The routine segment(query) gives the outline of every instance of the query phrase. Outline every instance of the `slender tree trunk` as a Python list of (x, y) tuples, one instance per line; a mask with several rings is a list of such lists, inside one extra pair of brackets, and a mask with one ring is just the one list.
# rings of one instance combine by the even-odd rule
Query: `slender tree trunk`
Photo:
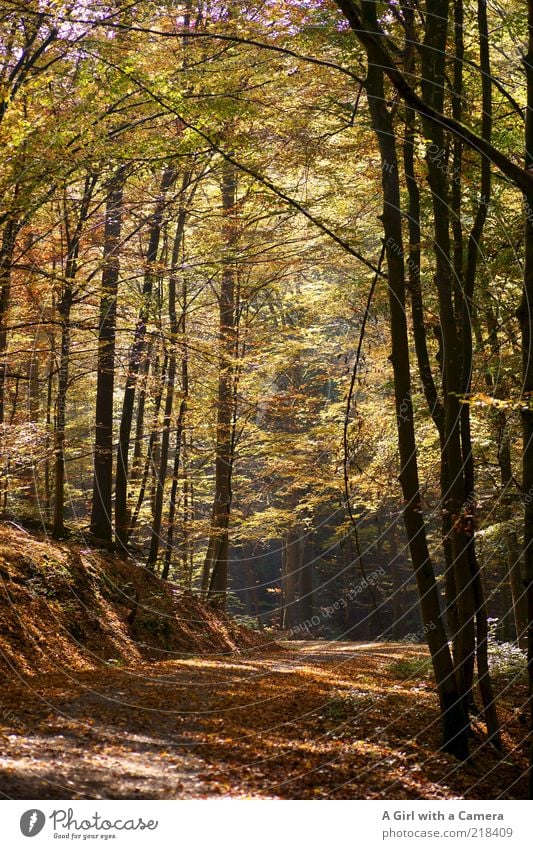
[(129, 481), (131, 486), (141, 478), (144, 467), (143, 459), (145, 448), (145, 428), (144, 430), (146, 402), (151, 364), (151, 357), (153, 346), (150, 340), (146, 346), (145, 354), (139, 368), (139, 372), (137, 382), (138, 387), (137, 398), (137, 404), (134, 416), (135, 418), (135, 432), (132, 459), (131, 470)]
[(524, 582), (522, 572), (520, 556), (520, 548), (516, 531), (511, 530), (506, 530), (506, 542), (508, 557), (508, 572), (512, 603), (515, 632), (517, 644), (522, 648), (527, 649), (527, 601), (524, 589)]
[(16, 236), (18, 228), (14, 220), (10, 218), (5, 225), (0, 246), (0, 432), (1, 472), (0, 476), (2, 501), (1, 512), (4, 516), (7, 510), (9, 469), (10, 462), (6, 452), (5, 439), (5, 404), (7, 369), (7, 357), (8, 335), (6, 327), (6, 323), (10, 300), (12, 263)]
[[(171, 562), (175, 529), (175, 522), (178, 494), (179, 469), (182, 451), (185, 447), (184, 434), (185, 417), (187, 408), (188, 388), (188, 362), (186, 349), (184, 349), (182, 363), (181, 383), (182, 389), (182, 397), (179, 408), (176, 432), (176, 441), (168, 517), (168, 525), (162, 578), (167, 579), (169, 574)], [(183, 550), (184, 558), (184, 576), (186, 573), (188, 541), (187, 523), (188, 499), (188, 481), (184, 472), (184, 546)], [(183, 332), (185, 335), (185, 324), (186, 300), (184, 300), (183, 313)], [(185, 466), (183, 457), (183, 465)]]
[[(170, 335), (169, 365), (161, 444), (161, 457), (157, 475), (150, 548), (147, 563), (148, 568), (154, 568), (158, 557), (162, 519), (164, 490), (167, 473), (170, 441), (171, 420), (174, 400), (177, 365), (177, 350), (181, 320), (177, 318), (176, 303), (177, 273), (186, 219), (185, 192), (190, 181), (190, 171), (183, 176), (181, 201), (173, 247), (169, 285), (169, 313)], [(184, 303), (183, 308), (183, 324), (185, 307)]]
[(210, 536), (205, 563), (204, 575), (210, 575), (209, 596), (224, 606), (227, 591), (228, 571), (229, 523), (232, 496), (231, 485), (233, 462), (232, 437), (233, 433), (234, 397), (234, 364), (236, 323), (235, 308), (235, 259), (232, 255), (236, 240), (235, 206), (236, 202), (236, 174), (233, 165), (225, 163), (223, 167), (222, 190), (223, 212), (225, 223), (227, 253), (222, 274), (222, 283), (219, 301), (219, 368), (216, 433), (215, 489)]
[(133, 342), (129, 352), (127, 373), (120, 424), (115, 489), (115, 532), (118, 543), (122, 546), (127, 546), (130, 516), (128, 506), (129, 460), (130, 442), (137, 378), (145, 350), (145, 341), (152, 303), (156, 273), (155, 268), (157, 261), (164, 214), (166, 203), (166, 195), (176, 179), (176, 172), (174, 167), (170, 165), (165, 168), (162, 178), (160, 195), (151, 219), (141, 306), (136, 325)]
[[(28, 366), (28, 420), (32, 423), (37, 423), (39, 420), (40, 406), (40, 381), (39, 360), (35, 353), (32, 352)], [(29, 480), (29, 497), (32, 505), (36, 510), (39, 505), (39, 486), (38, 469), (35, 463), (34, 455), (32, 455), (28, 470)]]
[(392, 605), (392, 633), (393, 639), (399, 639), (406, 630), (403, 624), (404, 604), (404, 592), (401, 568), (398, 556), (398, 548), (396, 530), (395, 524), (393, 524), (389, 533), (389, 564), (391, 572), (393, 584)]
[(65, 458), (66, 403), (68, 384), (70, 357), (70, 313), (72, 302), (72, 281), (69, 280), (58, 308), (62, 321), (60, 345), (58, 379), (55, 417), (54, 438), (54, 490), (53, 537), (57, 539), (63, 536), (65, 530), (64, 523)]
[(247, 588), (246, 591), (250, 607), (250, 615), (256, 619), (259, 630), (263, 631), (264, 627), (262, 619), (260, 605), (257, 590), (253, 561), (255, 554), (255, 546), (247, 546), (244, 552), (244, 571), (246, 584)]
[(195, 518), (195, 490), (193, 477), (189, 474), (188, 463), (188, 459), (189, 454), (192, 449), (192, 437), (188, 447), (185, 433), (184, 431), (183, 442), (183, 457), (182, 464), (183, 486), (183, 505), (182, 538), (184, 571), (187, 577), (187, 586), (192, 588), (194, 571), (194, 546), (192, 536), (191, 528)]
[(145, 499), (150, 475), (153, 469), (156, 458), (159, 437), (160, 421), (160, 412), (167, 371), (168, 361), (168, 357), (165, 355), (161, 373), (159, 376), (159, 359), (156, 360), (153, 369), (154, 375), (158, 377), (159, 385), (154, 401), (154, 405), (152, 422), (140, 484), (139, 490), (135, 507), (130, 520), (126, 540), (128, 541), (137, 524), (141, 509)]
[[(533, 405), (532, 401), (533, 397), (533, 192), (525, 196), (525, 235), (523, 296), (519, 310), (522, 338), (522, 381), (523, 402), (521, 410), (523, 433), (523, 487), (525, 508), (524, 513), (524, 558), (525, 586), (527, 602), (528, 638), (528, 663), (531, 730), (533, 735)], [(533, 0), (528, 0), (528, 51), (524, 59), (527, 87), (527, 100), (525, 138), (525, 166), (529, 171), (533, 171)], [(529, 782), (530, 798), (533, 798), (533, 745), (531, 745), (531, 756)]]
[(8, 336), (5, 324), (10, 300), (11, 274), (15, 240), (18, 229), (16, 222), (10, 218), (5, 225), (0, 246), (0, 428), (3, 424), (5, 417), (5, 391), (7, 368), (7, 361), (6, 357)]
[[(510, 526), (512, 522), (518, 506), (518, 498), (513, 495), (515, 486), (511, 458), (511, 440), (507, 415), (504, 409), (495, 408), (491, 416), (491, 422), (497, 445), (497, 454), (502, 495), (501, 502), (505, 527), (504, 533), (507, 555), (507, 568), (516, 641), (523, 648), (527, 648), (527, 602), (522, 572), (521, 552), (516, 531)], [(487, 315), (490, 350), (493, 355), (498, 356), (497, 321), (489, 309)], [(483, 349), (484, 343), (477, 315), (473, 314), (473, 323), (479, 348)], [(497, 390), (491, 371), (487, 366), (485, 370), (485, 383), (493, 395)]]
[(298, 598), (298, 589), (303, 562), (304, 548), (304, 541), (302, 537), (302, 527), (297, 525), (289, 530), (284, 536), (282, 552), (282, 580), (283, 602), (281, 626), (285, 630), (295, 627), (300, 621)]
[(56, 361), (55, 338), (55, 334), (52, 330), (51, 339), (51, 347), (48, 371), (47, 388), (46, 415), (45, 455), (44, 474), (44, 504), (46, 521), (50, 521), (51, 513), (52, 494), (51, 491), (51, 468), (50, 458), (51, 444), (52, 422), (53, 388), (54, 365)]
[[(443, 460), (447, 467), (447, 491), (443, 509), (448, 512), (451, 523), (451, 539), (458, 625), (456, 638), (455, 671), (458, 687), (467, 711), (471, 696), (475, 658), (475, 604), (468, 550), (469, 540), (464, 501), (465, 487), (461, 440), (461, 406), (462, 381), (460, 339), (456, 322), (449, 225), (449, 207), (446, 145), (443, 128), (427, 120), (423, 120), (424, 130), (429, 143), (426, 155), (429, 185), (432, 197), (435, 252), (435, 282), (438, 295), (440, 327), (442, 335), (442, 365), (445, 418), (445, 436)], [(421, 80), (423, 100), (439, 111), (443, 108), (445, 85), (445, 62), (449, 6), (447, 0), (428, 0), (425, 37), (422, 53)]]
[[(404, 169), (409, 201), (408, 216), (409, 249), (408, 264), (408, 289), (410, 294), (413, 334), (419, 374), (430, 414), (438, 433), (441, 453), (440, 484), (443, 505), (449, 486), (449, 478), (445, 455), (445, 410), (437, 391), (429, 358), (420, 275), (421, 244), (422, 238), (420, 222), (420, 193), (416, 177), (414, 161), (415, 129), (415, 112), (407, 106), (405, 137), (403, 149)], [(449, 631), (454, 645), (459, 628), (456, 599), (456, 590), (451, 539), (451, 519), (448, 511), (443, 509), (441, 517), (441, 530), (444, 559), (444, 571), (446, 598), (446, 612)], [(407, 9), (406, 16), (409, 26), (408, 32), (413, 45), (415, 40), (413, 24), (413, 9)]]
[(113, 436), (113, 410), (115, 367), (116, 316), (120, 265), (119, 251), (121, 235), (123, 194), (126, 171), (125, 166), (121, 166), (112, 179), (106, 201), (104, 236), (104, 250), (98, 344), (95, 425), (94, 472), (92, 497), (91, 532), (97, 538), (111, 544), (113, 538), (112, 523)]
[(57, 539), (64, 535), (65, 466), (66, 408), (71, 350), (71, 311), (75, 294), (75, 282), (78, 269), (78, 262), (81, 238), (88, 216), (90, 203), (97, 179), (94, 175), (88, 175), (85, 180), (83, 193), (74, 229), (70, 233), (68, 206), (65, 199), (65, 224), (67, 236), (67, 255), (65, 267), (65, 280), (62, 295), (58, 305), (58, 311), (61, 321), (61, 332), (54, 440), (54, 508), (52, 535)]
[[(463, 143), (460, 137), (454, 136), (452, 140), (451, 203), (451, 225), (453, 241), (453, 275), (455, 310), (458, 323), (460, 321), (463, 304), (464, 244), (462, 214), (462, 183)], [(453, 4), (454, 14), (454, 32), (455, 54), (453, 62), (453, 83), (451, 95), (452, 107), (452, 114), (455, 120), (462, 122), (463, 118), (462, 114), (464, 94), (463, 72), (464, 58), (464, 19), (463, 0), (454, 0)]]
[[(464, 497), (464, 520), (467, 524), (467, 552), (476, 611), (476, 654), (479, 685), (489, 737), (496, 746), (501, 747), (500, 729), (488, 663), (488, 638), (487, 615), (482, 581), (475, 546), (475, 491), (474, 460), (471, 436), (470, 405), (464, 402), (460, 411), (461, 441), (465, 488)], [(472, 316), (474, 307), (474, 292), (480, 246), (491, 196), (491, 166), (486, 158), (482, 156), (480, 196), (473, 225), (468, 242), (467, 258), (463, 284), (461, 323), (462, 357), (462, 393), (465, 398), (470, 396), (473, 361)], [(492, 135), (492, 101), (486, 0), (478, 0), (478, 22), (480, 42), (480, 65), (482, 72), (482, 137), (490, 142)]]
[(299, 587), (299, 595), (300, 605), (299, 616), (301, 621), (311, 620), (313, 613), (313, 559), (312, 542), (311, 537), (304, 537), (302, 544), (303, 548)]

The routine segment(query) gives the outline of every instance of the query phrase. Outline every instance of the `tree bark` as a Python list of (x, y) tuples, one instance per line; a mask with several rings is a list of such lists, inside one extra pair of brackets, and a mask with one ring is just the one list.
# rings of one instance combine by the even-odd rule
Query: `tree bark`
[(64, 535), (65, 466), (66, 410), (66, 403), (69, 381), (69, 374), (71, 347), (71, 310), (75, 295), (75, 281), (78, 269), (78, 260), (82, 233), (88, 217), (90, 203), (97, 178), (89, 175), (85, 180), (83, 194), (74, 230), (70, 233), (67, 201), (65, 201), (65, 222), (67, 241), (67, 255), (65, 267), (65, 278), (61, 298), (58, 304), (58, 311), (61, 321), (61, 330), (54, 438), (54, 506), (52, 536), (57, 539)]
[[(391, 360), (393, 368), (398, 440), (401, 468), (399, 476), (404, 499), (403, 515), (417, 584), (422, 619), (431, 654), (439, 696), (443, 726), (443, 748), (461, 758), (466, 757), (468, 752), (468, 726), (463, 704), (455, 683), (452, 660), (442, 619), (437, 586), (428, 548), (420, 494), (411, 390), (409, 341), (405, 309), (405, 276), (398, 164), (392, 117), (386, 106), (383, 71), (380, 67), (380, 57), (371, 39), (368, 43), (369, 66), (367, 78), (367, 88), (372, 124), (377, 136), (381, 157), (382, 170), (383, 212), (382, 218), (386, 245), (392, 349)], [(377, 26), (375, 4), (366, 3), (365, 8), (365, 23), (373, 29)]]
[(130, 348), (128, 359), (128, 367), (120, 422), (115, 489), (115, 533), (117, 541), (123, 547), (127, 546), (129, 527), (128, 492), (130, 442), (137, 378), (145, 350), (145, 342), (152, 304), (156, 264), (158, 257), (159, 245), (166, 202), (166, 195), (176, 179), (176, 170), (171, 164), (164, 169), (161, 184), (160, 195), (151, 218), (141, 305), (135, 329), (134, 340)]
[[(444, 462), (446, 438), (445, 433), (445, 410), (437, 390), (429, 357), (420, 274), (421, 251), (420, 194), (415, 172), (414, 155), (415, 131), (415, 112), (407, 106), (406, 117), (405, 138), (403, 147), (404, 171), (409, 200), (408, 215), (409, 248), (408, 263), (408, 290), (410, 295), (413, 335), (418, 369), (428, 408), (439, 437), (441, 456), (440, 479), (440, 487), (443, 500), (448, 490), (449, 477), (446, 463)], [(444, 560), (444, 577), (445, 581), (447, 622), (451, 638), (454, 643), (459, 628), (456, 601), (456, 592), (451, 541), (451, 523), (449, 511), (441, 509), (441, 531)], [(406, 16), (409, 23), (408, 36), (414, 44), (415, 37), (412, 22), (412, 10), (406, 10)]]
[(298, 597), (298, 589), (303, 562), (304, 544), (301, 526), (295, 526), (284, 535), (282, 553), (282, 580), (283, 602), (281, 622), (281, 628), (286, 630), (294, 627), (299, 624), (300, 620)]
[[(488, 637), (487, 614), (482, 579), (475, 548), (475, 508), (476, 504), (474, 462), (471, 434), (470, 403), (463, 403), (460, 412), (461, 445), (464, 474), (464, 516), (470, 530), (466, 535), (467, 552), (476, 613), (476, 654), (479, 686), (489, 737), (496, 746), (501, 748), (501, 735), (494, 694), (490, 677), (488, 661)], [(480, 195), (475, 217), (468, 241), (467, 257), (462, 289), (460, 330), (462, 346), (462, 395), (468, 401), (470, 393), (473, 361), (472, 316), (474, 308), (474, 292), (480, 247), (491, 197), (491, 166), (488, 160), (482, 156)], [(480, 45), (480, 66), (482, 73), (482, 137), (490, 142), (492, 135), (492, 101), (486, 0), (478, 0), (478, 22)]]
[[(168, 514), (168, 526), (165, 550), (164, 563), (161, 578), (168, 579), (172, 557), (174, 537), (180, 462), (185, 466), (184, 450), (185, 446), (184, 431), (187, 406), (189, 381), (188, 380), (188, 358), (185, 344), (182, 358), (181, 373), (181, 386), (182, 396), (178, 413), (176, 432), (176, 440), (172, 481)], [(183, 533), (184, 540), (183, 555), (184, 576), (187, 572), (188, 553), (188, 481), (184, 472), (184, 510)], [(185, 336), (187, 303), (186, 296), (186, 282), (183, 286), (183, 302), (182, 329)], [(192, 583), (192, 567), (188, 584)]]
[(204, 575), (210, 575), (208, 596), (223, 606), (226, 598), (228, 574), (229, 524), (232, 495), (231, 484), (233, 462), (234, 368), (236, 323), (235, 306), (235, 259), (233, 255), (236, 239), (235, 205), (236, 201), (236, 170), (226, 161), (223, 166), (222, 187), (222, 196), (226, 249), (219, 302), (219, 367), (216, 432), (215, 487), (210, 536), (205, 563)]
[[(522, 338), (522, 402), (521, 413), (523, 432), (523, 466), (524, 520), (524, 558), (525, 586), (528, 614), (527, 618), (529, 693), (531, 731), (533, 735), (533, 190), (525, 195), (524, 272), (523, 294), (518, 314), (520, 319)], [(525, 167), (529, 172), (533, 171), (533, 0), (528, 0), (528, 51), (524, 59), (527, 88), (527, 100), (525, 134)], [(533, 745), (530, 747), (529, 796), (533, 799)]]
[(145, 500), (150, 474), (153, 470), (157, 455), (157, 449), (160, 433), (160, 412), (167, 371), (168, 361), (167, 355), (165, 355), (160, 374), (159, 371), (159, 359), (157, 358), (153, 368), (154, 377), (160, 382), (154, 400), (152, 423), (148, 440), (141, 479), (135, 507), (132, 513), (127, 532), (126, 541), (129, 541), (131, 535), (136, 527), (142, 506)]
[(5, 325), (10, 298), (11, 275), (13, 256), (17, 226), (16, 222), (10, 218), (4, 227), (0, 249), (0, 426), (4, 424), (5, 414), (5, 391), (7, 367), (6, 353), (7, 349), (7, 331)]
[(314, 606), (313, 601), (313, 564), (312, 537), (307, 531), (302, 541), (303, 550), (299, 586), (299, 615), (301, 622), (312, 619)]
[[(447, 490), (444, 494), (443, 509), (450, 517), (450, 532), (458, 623), (454, 659), (457, 684), (467, 712), (471, 696), (475, 659), (475, 604), (468, 550), (469, 542), (465, 498), (465, 485), (461, 438), (461, 397), (462, 389), (460, 340), (454, 308), (449, 214), (448, 169), (444, 129), (430, 120), (423, 119), (424, 133), (429, 142), (426, 153), (428, 180), (432, 198), (435, 253), (435, 282), (438, 295), (440, 328), (442, 336), (442, 365), (443, 399), (445, 414), (445, 436), (442, 459), (447, 469)], [(448, 0), (428, 0), (425, 36), (422, 50), (421, 83), (423, 101), (439, 112), (443, 110), (445, 83), (445, 63), (448, 16)]]
[(173, 247), (169, 285), (169, 322), (170, 326), (169, 361), (167, 380), (167, 389), (163, 421), (161, 444), (161, 456), (157, 475), (153, 517), (150, 546), (147, 563), (148, 568), (154, 568), (158, 557), (163, 507), (164, 488), (167, 474), (170, 440), (171, 420), (174, 400), (177, 365), (177, 351), (181, 318), (178, 320), (176, 309), (177, 272), (182, 244), (186, 218), (186, 207), (184, 195), (190, 181), (190, 171), (183, 176), (181, 201)]
[(125, 166), (120, 166), (113, 177), (107, 194), (104, 233), (104, 249), (98, 342), (95, 420), (94, 470), (91, 519), (91, 533), (99, 539), (111, 544), (113, 538), (112, 517), (113, 443), (113, 411), (115, 368), (116, 319), (120, 264), (119, 252), (121, 235), (123, 194), (126, 171)]

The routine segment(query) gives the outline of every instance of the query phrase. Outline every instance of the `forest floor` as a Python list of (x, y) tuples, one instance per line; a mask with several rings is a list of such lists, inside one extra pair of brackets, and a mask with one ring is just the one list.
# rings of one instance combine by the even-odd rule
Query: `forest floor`
[(440, 752), (438, 710), (426, 648), (408, 643), (272, 642), (272, 634), (253, 632), (134, 562), (91, 547), (78, 538), (58, 542), (9, 522), (0, 526), (0, 796), (25, 799), (110, 798), (292, 798), (489, 799), (526, 797), (527, 733), (525, 681), (508, 678), (495, 679), (504, 743), (503, 757), (487, 742), (482, 719), (474, 720), (470, 762), (463, 764)]
[(0, 704), (0, 794), (9, 798), (44, 799), (122, 798), (177, 799), (222, 797), (304, 799), (368, 799), (525, 798), (527, 760), (523, 704), (526, 694), (514, 684), (499, 700), (505, 748), (503, 757), (485, 740), (482, 722), (474, 722), (471, 759), (466, 765), (439, 751), (437, 703), (428, 672), (427, 655), (423, 647), (398, 643), (329, 643), (317, 641), (284, 644), (282, 649), (266, 646), (243, 653), (205, 654), (164, 661), (149, 661), (90, 669), (66, 669), (35, 675), (22, 672), (14, 677)]

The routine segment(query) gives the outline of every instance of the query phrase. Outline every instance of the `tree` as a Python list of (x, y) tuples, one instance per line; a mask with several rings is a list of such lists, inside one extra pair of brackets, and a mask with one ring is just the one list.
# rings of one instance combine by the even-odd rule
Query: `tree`
[(235, 387), (236, 373), (235, 364), (237, 332), (236, 250), (238, 234), (237, 225), (237, 179), (235, 170), (229, 163), (224, 163), (221, 184), (225, 250), (219, 297), (219, 365), (216, 430), (215, 485), (210, 535), (204, 569), (204, 588), (208, 584), (210, 597), (224, 604), (227, 590), (228, 568), (229, 523), (232, 498), (232, 476), (234, 456), (234, 436), (233, 425), (235, 413)]
[(166, 203), (166, 194), (176, 180), (177, 174), (174, 164), (167, 164), (164, 169), (161, 179), (160, 193), (156, 201), (154, 210), (150, 217), (145, 271), (141, 302), (133, 340), (128, 357), (128, 367), (120, 422), (115, 489), (115, 531), (118, 543), (124, 546), (128, 543), (129, 528), (128, 489), (130, 440), (133, 416), (137, 377), (144, 355), (148, 322), (152, 308), (152, 303), (156, 273), (155, 269), (158, 258), (159, 245)]
[(120, 265), (119, 254), (122, 224), (122, 207), (126, 167), (119, 166), (111, 178), (106, 200), (105, 224), (103, 254), (102, 286), (100, 307), (95, 418), (94, 475), (92, 501), (91, 530), (94, 536), (110, 544), (113, 538), (112, 519), (113, 453), (113, 409), (115, 370), (116, 315)]
[[(428, 549), (421, 503), (410, 379), (410, 362), (408, 333), (405, 309), (405, 279), (403, 241), (400, 211), (401, 207), (398, 170), (398, 160), (391, 116), (385, 105), (384, 74), (379, 65), (379, 58), (370, 46), (367, 85), (370, 110), (380, 149), (383, 192), (383, 222), (387, 262), (392, 348), (391, 359), (394, 375), (396, 411), (401, 468), (399, 475), (404, 498), (404, 517), (419, 593), (422, 616), (428, 639), (439, 694), (443, 724), (443, 747), (460, 757), (465, 757), (468, 751), (466, 710), (462, 698), (461, 683), (454, 680), (453, 667), (441, 615), (437, 587)], [(375, 29), (377, 25), (376, 11), (368, 3), (365, 9), (368, 28)]]
[[(76, 279), (78, 271), (81, 238), (88, 219), (90, 206), (97, 179), (94, 175), (86, 175), (80, 197), (71, 202), (65, 191), (62, 210), (65, 230), (66, 254), (64, 260), (64, 277), (57, 307), (61, 326), (57, 395), (55, 415), (54, 442), (55, 465), (54, 470), (54, 501), (53, 534), (57, 539), (64, 534), (65, 468), (65, 447), (66, 405), (69, 377), (71, 334), (71, 310), (77, 294), (76, 287)], [(74, 214), (70, 208), (71, 204), (74, 208)]]

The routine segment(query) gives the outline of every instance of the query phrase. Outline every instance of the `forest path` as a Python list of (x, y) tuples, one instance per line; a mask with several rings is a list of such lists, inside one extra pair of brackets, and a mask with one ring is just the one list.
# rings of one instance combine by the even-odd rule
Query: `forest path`
[(331, 643), (312, 641), (284, 643), (282, 648), (241, 655), (191, 657), (125, 667), (114, 666), (83, 671), (59, 670), (55, 673), (16, 680), (0, 698), (0, 792), (4, 797), (33, 799), (118, 798), (386, 798), (495, 798), (504, 786), (511, 787), (510, 798), (520, 798), (526, 790), (521, 759), (516, 751), (506, 764), (499, 763), (496, 793), (492, 784), (499, 757), (487, 748), (466, 768), (438, 750), (438, 722), (436, 701), (427, 673), (427, 655), (421, 646), (385, 643)]

